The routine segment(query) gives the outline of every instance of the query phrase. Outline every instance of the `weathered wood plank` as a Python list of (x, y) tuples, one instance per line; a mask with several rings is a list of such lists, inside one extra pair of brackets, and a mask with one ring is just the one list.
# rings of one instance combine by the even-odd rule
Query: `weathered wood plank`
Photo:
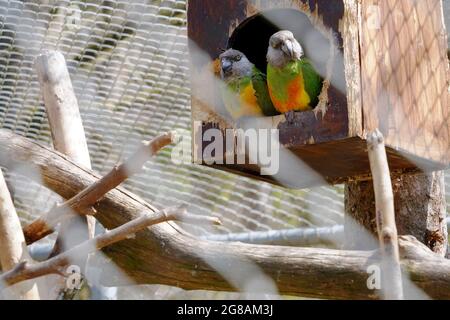
[[(392, 169), (407, 172), (439, 170), (448, 167), (450, 156), (450, 115), (448, 105), (448, 64), (446, 56), (445, 29), (443, 22), (440, 1), (348, 0), (331, 1), (321, 0), (265, 0), (211, 1), (191, 0), (188, 12), (188, 29), (190, 38), (197, 46), (192, 52), (200, 48), (204, 53), (201, 60), (194, 54), (192, 73), (192, 120), (202, 122), (204, 126), (230, 127), (230, 123), (224, 120), (225, 111), (214, 76), (202, 77), (209, 70), (212, 74), (210, 64), (228, 45), (243, 51), (261, 70), (265, 70), (268, 37), (280, 28), (292, 30), (304, 48), (307, 57), (313, 60), (322, 75), (330, 80), (330, 87), (322, 92), (322, 101), (327, 110), (324, 116), (310, 112), (296, 113), (293, 123), (286, 122), (283, 116), (272, 117), (272, 128), (280, 129), (280, 143), (304, 161), (330, 183), (337, 183), (369, 176), (370, 171), (365, 150), (365, 134), (379, 127), (386, 139), (389, 164)], [(272, 179), (260, 176), (258, 168), (247, 165), (215, 165), (216, 168), (237, 172), (267, 181)], [(194, 144), (194, 149), (206, 148), (207, 144)], [(329, 165), (328, 159), (333, 159), (333, 166)], [(297, 187), (311, 186), (300, 183)]]
[(364, 124), (364, 131), (369, 132), (379, 127), (386, 139), (386, 144), (395, 149), (448, 165), (450, 157), (450, 112), (448, 96), (448, 60), (446, 54), (445, 27), (442, 11), (442, 2), (438, 0), (423, 1), (405, 0), (362, 0), (361, 5), (361, 18), (360, 23), (362, 84)]

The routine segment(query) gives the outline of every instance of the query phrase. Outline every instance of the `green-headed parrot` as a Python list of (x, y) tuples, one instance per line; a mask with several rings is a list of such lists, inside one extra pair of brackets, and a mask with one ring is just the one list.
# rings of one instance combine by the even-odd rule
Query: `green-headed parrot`
[(232, 49), (228, 49), (219, 56), (220, 68), (220, 74), (224, 84), (222, 88), (222, 92), (224, 104), (231, 117), (235, 120), (245, 117), (252, 117), (273, 116), (279, 114), (275, 109), (270, 98), (265, 75), (254, 66), (242, 52)]
[(296, 39), (291, 31), (284, 30), (278, 32), (271, 36), (268, 49), (267, 56), (268, 65), (267, 68), (267, 79), (268, 87), (271, 99), (276, 110), (286, 114), (286, 118), (290, 122), (293, 118), (295, 111), (308, 111), (313, 109), (317, 106), (323, 83), (323, 80), (314, 68), (310, 61), (305, 58), (302, 47)]

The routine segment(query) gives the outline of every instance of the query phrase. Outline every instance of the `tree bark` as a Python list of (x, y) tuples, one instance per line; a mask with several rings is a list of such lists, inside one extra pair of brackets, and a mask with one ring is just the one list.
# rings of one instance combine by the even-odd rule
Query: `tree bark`
[(39, 263), (31, 264), (25, 261), (6, 273), (0, 275), (0, 290), (3, 285), (10, 286), (20, 282), (50, 274), (57, 274), (65, 276), (63, 268), (72, 263), (76, 264), (90, 254), (105, 247), (134, 236), (134, 234), (150, 226), (164, 222), (171, 221), (178, 221), (195, 224), (213, 225), (221, 225), (220, 221), (216, 218), (188, 214), (184, 206), (167, 208), (153, 214), (144, 215), (114, 229), (99, 235), (76, 246), (45, 261)]
[[(61, 52), (49, 50), (42, 53), (35, 59), (35, 66), (40, 85), (52, 135), (52, 139), (55, 150), (64, 153), (76, 162), (90, 169), (91, 165), (87, 143), (78, 104), (64, 57)], [(61, 251), (64, 251), (76, 245), (89, 238), (93, 238), (95, 233), (95, 218), (91, 216), (83, 217), (78, 216), (66, 221), (62, 222), (59, 229), (58, 235), (52, 255), (55, 255)], [(63, 291), (65, 283), (61, 280), (59, 283), (51, 284), (56, 294)], [(88, 260), (81, 266), (84, 271), (87, 261)], [(52, 283), (52, 278), (48, 280)]]
[[(19, 218), (17, 214), (13, 203), (1, 169), (0, 170), (0, 265), (2, 270), (5, 271), (12, 269), (19, 263), (25, 259), (29, 259), (28, 251), (26, 250), (24, 234), (23, 234)], [(23, 284), (8, 292), (7, 298), (30, 300), (40, 300), (38, 289), (36, 284)]]
[(399, 259), (398, 236), (395, 218), (394, 203), (394, 199), (391, 178), (383, 135), (378, 129), (367, 135), (368, 153), (372, 175), (375, 197), (376, 217), (377, 231), (382, 259), (381, 263), (382, 269), (382, 293), (384, 299), (393, 300), (401, 300), (404, 298), (401, 271)]
[[(52, 138), (55, 150), (64, 153), (76, 162), (90, 169), (91, 163), (86, 139), (78, 104), (71, 81), (64, 57), (59, 51), (45, 51), (36, 58), (35, 63), (36, 70), (41, 87), (52, 135)], [(95, 218), (86, 216), (88, 237), (93, 238), (95, 231)], [(62, 226), (60, 232), (62, 234), (71, 231), (70, 223)], [(69, 248), (78, 243), (78, 240), (73, 243), (69, 240), (66, 246)]]
[(141, 171), (144, 164), (153, 157), (164, 147), (174, 142), (175, 136), (175, 132), (169, 132), (142, 144), (126, 161), (119, 165), (112, 168), (107, 174), (84, 190), (60, 205), (55, 207), (45, 215), (37, 219), (24, 228), (25, 237), (27, 244), (31, 244), (52, 233), (55, 225), (62, 220), (72, 216), (68, 214), (72, 209), (82, 215), (95, 215), (95, 210), (92, 206), (103, 197), (106, 193), (115, 188), (131, 176)]
[[(236, 289), (217, 269), (217, 263), (227, 270), (240, 271), (239, 266), (241, 261), (251, 261), (274, 281), (280, 293), (293, 295), (326, 298), (356, 299), (379, 298), (378, 294), (367, 287), (367, 266), (377, 262), (378, 258), (372, 252), (335, 250), (331, 249), (282, 247), (205, 241), (188, 235), (173, 223), (163, 223), (139, 232), (134, 239), (128, 239), (102, 250), (138, 284), (166, 284), (194, 290), (231, 290)], [(65, 198), (70, 198), (97, 180), (100, 176), (76, 164), (63, 155), (24, 138), (4, 130), (0, 130), (0, 165), (7, 167), (13, 163), (23, 162), (38, 167), (44, 184)], [(401, 261), (403, 270), (411, 277), (415, 284), (433, 298), (450, 299), (450, 261), (436, 256), (435, 259), (415, 259), (406, 257)], [(98, 220), (108, 229), (112, 229), (144, 214), (152, 214), (156, 209), (135, 195), (119, 187), (112, 190), (95, 206)], [(103, 283), (112, 286), (130, 283), (107, 275)], [(253, 269), (251, 270), (235, 281), (242, 283), (252, 279)]]
[[(396, 222), (399, 235), (412, 235), (442, 257), (446, 255), (448, 243), (448, 239), (446, 219), (446, 207), (444, 173), (439, 171), (427, 174), (405, 175), (392, 177)], [(372, 181), (347, 182), (345, 189), (345, 209), (346, 213), (345, 226), (345, 237), (346, 249), (369, 250), (377, 246), (376, 241), (367, 236), (367, 229), (371, 235), (376, 235), (375, 207), (375, 197)]]

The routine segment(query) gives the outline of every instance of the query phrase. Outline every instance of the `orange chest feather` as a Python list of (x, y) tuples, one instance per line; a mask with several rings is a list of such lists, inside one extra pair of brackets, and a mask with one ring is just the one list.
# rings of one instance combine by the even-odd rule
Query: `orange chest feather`
[(301, 110), (301, 111), (309, 109), (310, 98), (305, 89), (304, 84), (303, 76), (299, 76), (289, 81), (283, 91), (277, 94), (273, 92), (273, 88), (269, 87), (269, 92), (271, 96), (273, 102), (275, 106), (278, 111), (284, 113), (293, 110)]
[(250, 84), (241, 90), (240, 95), (241, 102), (245, 105), (253, 107), (257, 107), (259, 105), (258, 104), (254, 88), (252, 88), (254, 87)]

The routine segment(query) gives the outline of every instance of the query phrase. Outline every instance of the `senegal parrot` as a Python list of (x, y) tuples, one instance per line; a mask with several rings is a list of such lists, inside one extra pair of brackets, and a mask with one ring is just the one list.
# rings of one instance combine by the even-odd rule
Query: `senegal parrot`
[(272, 116), (279, 114), (275, 109), (271, 101), (267, 86), (266, 78), (265, 74), (258, 70), (248, 59), (242, 52), (232, 49), (228, 49), (219, 56), (220, 70), (220, 76), (223, 81), (222, 94), (225, 107), (233, 119), (237, 120), (244, 117), (253, 117)]
[(291, 123), (295, 111), (308, 111), (314, 109), (318, 104), (323, 82), (322, 78), (316, 71), (310, 61), (305, 58), (302, 47), (294, 37), (292, 32), (286, 30), (277, 32), (270, 37), (267, 55), (268, 66), (267, 67), (267, 79), (268, 87), (271, 99), (276, 110), (286, 115), (286, 119)]

